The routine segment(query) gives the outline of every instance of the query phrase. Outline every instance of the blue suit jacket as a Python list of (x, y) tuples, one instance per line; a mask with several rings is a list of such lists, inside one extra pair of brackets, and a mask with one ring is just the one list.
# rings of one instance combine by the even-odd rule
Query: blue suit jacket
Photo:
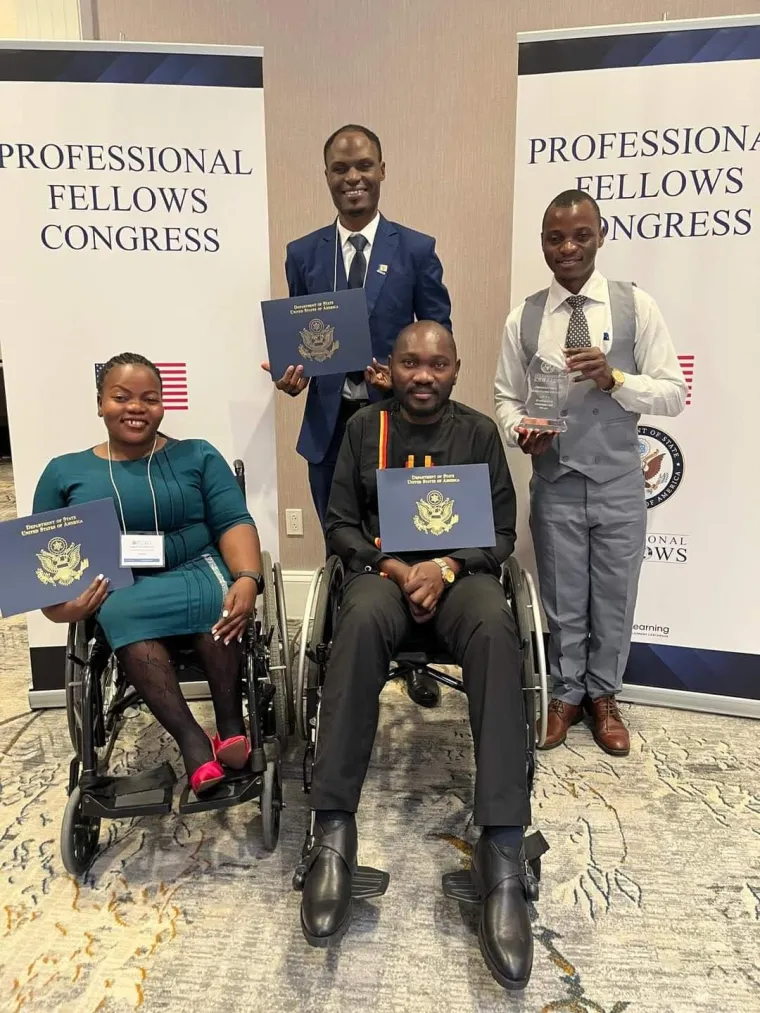
[[(451, 301), (442, 279), (443, 269), (435, 250), (435, 239), (387, 220), (381, 215), (372, 249), (366, 277), (365, 288), (373, 353), (379, 361), (386, 361), (399, 332), (416, 319), (436, 321), (450, 329)], [(336, 281), (336, 227), (334, 223), (288, 244), (285, 268), (291, 297), (328, 292), (347, 288), (343, 257), (338, 249)], [(319, 464), (326, 455), (337, 424), (345, 375), (334, 374), (311, 378), (297, 451), (311, 463)], [(372, 389), (370, 395), (374, 401), (379, 395)]]

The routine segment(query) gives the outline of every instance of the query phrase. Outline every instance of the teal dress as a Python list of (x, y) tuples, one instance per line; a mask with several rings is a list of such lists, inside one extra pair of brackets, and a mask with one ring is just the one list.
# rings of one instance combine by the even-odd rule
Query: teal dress
[[(206, 441), (194, 439), (178, 441), (169, 439), (163, 449), (154, 454), (150, 472), (156, 499), (159, 527), (165, 536), (165, 569), (134, 569), (135, 584), (112, 592), (99, 610), (98, 620), (113, 650), (143, 640), (209, 632), (220, 616), (223, 600), (233, 579), (217, 548), (220, 537), (235, 525), (254, 524), (232, 470), (217, 450)], [(108, 461), (97, 457), (92, 449), (53, 458), (44, 470), (36, 488), (33, 508), (36, 513), (111, 497), (119, 510), (109, 475)], [(155, 532), (153, 502), (147, 477), (148, 457), (132, 461), (113, 461), (113, 475), (121, 500), (128, 532)]]

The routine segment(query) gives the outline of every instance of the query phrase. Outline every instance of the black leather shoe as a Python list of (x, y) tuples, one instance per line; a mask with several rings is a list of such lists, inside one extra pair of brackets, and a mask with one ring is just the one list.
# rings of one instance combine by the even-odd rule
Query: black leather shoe
[(473, 878), (483, 902), (478, 934), (480, 949), (486, 964), (497, 982), (507, 990), (520, 990), (526, 987), (531, 974), (533, 957), (533, 939), (526, 892), (525, 856), (523, 847), (518, 851), (497, 845), (483, 833), (476, 846), (473, 857)]
[(406, 675), (406, 681), (408, 694), (413, 701), (422, 707), (433, 708), (440, 702), (440, 685), (422, 669), (415, 668), (409, 670)]
[(357, 865), (357, 833), (355, 817), (351, 816), (346, 822), (330, 821), (323, 827), (317, 819), (310, 848), (304, 857), (307, 868), (301, 906), (301, 922), (303, 933), (311, 946), (322, 947), (341, 938), (349, 927), (352, 911), (352, 877)]

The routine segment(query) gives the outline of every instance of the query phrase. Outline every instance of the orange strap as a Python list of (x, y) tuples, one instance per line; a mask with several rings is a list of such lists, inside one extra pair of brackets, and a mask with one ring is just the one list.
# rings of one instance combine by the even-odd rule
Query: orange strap
[[(382, 470), (387, 469), (388, 465), (388, 449), (389, 429), (388, 412), (383, 411), (379, 413), (379, 441), (378, 468)], [(408, 454), (405, 464), (405, 468), (415, 468), (415, 460), (414, 455)], [(426, 455), (424, 459), (424, 467), (428, 468), (434, 466), (431, 455)]]
[(382, 410), (379, 414), (379, 447), (378, 468), (382, 470), (387, 468), (388, 431), (388, 413)]
[[(385, 470), (387, 466), (388, 432), (388, 413), (382, 410), (379, 414), (379, 443), (378, 466), (379, 470)], [(374, 539), (376, 549), (381, 549), (381, 541), (379, 537)], [(386, 576), (384, 573), (380, 576)]]

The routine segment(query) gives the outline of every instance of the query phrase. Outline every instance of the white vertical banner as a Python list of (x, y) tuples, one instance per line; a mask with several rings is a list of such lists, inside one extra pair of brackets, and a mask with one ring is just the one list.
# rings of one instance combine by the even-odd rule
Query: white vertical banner
[[(269, 297), (268, 225), (261, 49), (62, 42), (5, 44), (0, 50), (0, 209), (2, 343), (18, 513), (29, 513), (37, 480), (49, 458), (101, 442), (104, 428), (96, 413), (95, 376), (96, 366), (123, 351), (139, 352), (158, 364), (164, 379), (167, 409), (161, 431), (176, 438), (203, 438), (214, 444), (230, 463), (240, 457), (246, 464), (248, 501), (266, 549), (278, 556), (277, 503), (273, 387), (259, 365), (266, 357), (259, 302)], [(34, 613), (29, 619), (34, 689), (55, 688), (53, 665), (66, 631)]]
[(754, 382), (759, 330), (753, 301), (760, 273), (760, 17), (610, 27), (520, 35), (514, 212), (512, 304), (548, 284), (538, 237), (544, 209), (555, 195), (566, 189), (582, 189), (598, 202), (609, 233), (596, 263), (608, 278), (634, 282), (653, 296), (663, 311), (689, 384), (688, 406), (678, 419), (641, 417), (639, 444), (648, 498), (648, 532), (627, 685), (679, 693), (682, 704), (760, 714), (760, 633), (756, 579), (760, 566), (760, 538), (757, 532), (757, 482), (753, 467), (757, 409)]

